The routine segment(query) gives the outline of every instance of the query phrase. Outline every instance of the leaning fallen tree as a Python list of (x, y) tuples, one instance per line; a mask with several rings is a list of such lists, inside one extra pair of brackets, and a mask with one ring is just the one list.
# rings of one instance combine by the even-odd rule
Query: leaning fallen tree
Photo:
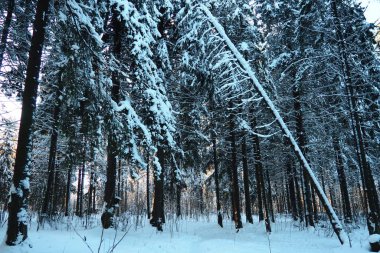
[(327, 197), (313, 172), (308, 162), (286, 124), (261, 84), (256, 77), (255, 73), (239, 51), (237, 49), (226, 34), (222, 26), (205, 5), (202, 4), (197, 7), (207, 16), (208, 20), (223, 39), (229, 49), (236, 58), (239, 63), (253, 82), (256, 90), (263, 99), (268, 107), (270, 108), (271, 112), (276, 119), (282, 131), (289, 141), (299, 161), (300, 162), (310, 178), (311, 185), (315, 189), (318, 196), (321, 201), (328, 216), (333, 229), (341, 244), (343, 245), (346, 240), (347, 236), (333, 208), (329, 202)]

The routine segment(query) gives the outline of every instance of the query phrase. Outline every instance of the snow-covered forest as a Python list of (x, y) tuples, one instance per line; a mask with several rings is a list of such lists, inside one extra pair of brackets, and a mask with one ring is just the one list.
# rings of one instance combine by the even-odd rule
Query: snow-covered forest
[(0, 235), (0, 252), (133, 252), (284, 252), (380, 252), (380, 25), (367, 22), (361, 3), (354, 0), (221, 0), (0, 0), (0, 99), (4, 102), (19, 101), (22, 105), (19, 120), (11, 119), (4, 107), (0, 108)]

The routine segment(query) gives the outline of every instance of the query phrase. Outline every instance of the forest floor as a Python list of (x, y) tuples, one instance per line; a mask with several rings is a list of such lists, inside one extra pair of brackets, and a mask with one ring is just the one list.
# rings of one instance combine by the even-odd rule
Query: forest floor
[[(146, 218), (138, 220), (134, 217), (129, 220), (128, 225), (125, 221), (119, 223), (120, 230), (110, 229), (102, 231), (98, 217), (93, 217), (91, 221), (92, 229), (85, 229), (82, 221), (73, 219), (67, 224), (67, 220), (63, 220), (53, 226), (46, 225), (37, 231), (37, 223), (32, 221), (29, 230), (29, 238), (28, 243), (17, 247), (7, 247), (3, 242), (0, 246), (0, 253), (60, 253), (111, 252), (114, 245), (125, 235), (113, 252), (118, 253), (219, 253), (320, 253), (356, 253), (369, 252), (368, 245), (368, 232), (363, 228), (354, 229), (350, 236), (352, 243), (352, 249), (347, 245), (342, 247), (330, 228), (305, 229), (301, 230), (295, 223), (283, 217), (278, 217), (276, 223), (272, 225), (272, 232), (269, 236), (265, 231), (264, 224), (257, 224), (257, 216), (254, 224), (244, 224), (244, 228), (237, 233), (232, 222), (224, 220), (225, 226), (221, 229), (216, 223), (216, 218), (204, 217), (196, 219), (183, 219), (179, 221), (169, 218), (164, 227), (164, 232), (158, 232), (151, 226)], [(5, 238), (6, 230), (6, 224), (0, 228), (0, 238)], [(123, 227), (129, 232), (122, 232)], [(103, 240), (100, 246), (101, 237)]]

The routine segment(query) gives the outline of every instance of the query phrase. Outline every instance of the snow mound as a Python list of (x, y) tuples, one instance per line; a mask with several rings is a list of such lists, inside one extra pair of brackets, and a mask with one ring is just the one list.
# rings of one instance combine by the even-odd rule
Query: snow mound
[(380, 242), (380, 234), (372, 234), (371, 236), (370, 234), (368, 241), (369, 239), (369, 243), (372, 243), (370, 244)]

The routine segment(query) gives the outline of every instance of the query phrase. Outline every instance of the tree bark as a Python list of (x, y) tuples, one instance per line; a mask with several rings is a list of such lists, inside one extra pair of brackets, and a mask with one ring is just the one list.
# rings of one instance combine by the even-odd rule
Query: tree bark
[(288, 183), (289, 191), (290, 207), (292, 214), (293, 220), (296, 221), (298, 220), (298, 212), (296, 194), (295, 190), (294, 175), (294, 170), (292, 164), (291, 156), (289, 154), (286, 166), (287, 168)]
[(81, 165), (78, 170), (78, 176), (77, 181), (78, 179), (77, 190), (77, 195), (76, 206), (76, 210), (75, 214), (80, 217), (81, 217), (81, 213), (80, 209), (81, 203), (81, 196), (82, 192), (81, 191), (83, 182), (82, 181), (82, 176), (83, 168)]
[(146, 194), (147, 208), (147, 218), (149, 219), (151, 218), (150, 203), (150, 171), (149, 164), (149, 160), (148, 158), (147, 169), (146, 167), (147, 172), (146, 181), (146, 192), (147, 196)]
[[(107, 159), (107, 179), (105, 187), (104, 199), (105, 203), (105, 210), (102, 215), (101, 219), (103, 228), (107, 229), (113, 225), (113, 217), (115, 213), (116, 204), (118, 203), (118, 199), (116, 197), (116, 182), (117, 160), (117, 138), (113, 132), (112, 134), (112, 129), (108, 129)], [(116, 59), (120, 59), (121, 55), (122, 39), (122, 35), (123, 25), (120, 17), (119, 12), (116, 8), (116, 4), (112, 8), (112, 17), (113, 39), (113, 54)], [(120, 100), (120, 80), (118, 72), (116, 70), (112, 72), (112, 86), (111, 97), (114, 102), (118, 104)]]
[[(269, 218), (269, 210), (266, 197), (265, 184), (264, 179), (263, 168), (261, 160), (261, 158), (260, 141), (258, 136), (257, 135), (253, 135), (253, 144), (254, 148), (255, 166), (256, 176), (257, 190), (258, 198), (259, 218), (259, 222), (264, 220), (265, 219), (266, 230), (269, 234), (271, 231), (271, 226)], [(256, 128), (256, 119), (257, 118), (253, 117), (251, 123), (252, 130)], [(264, 209), (265, 211), (265, 218), (264, 215)]]
[(242, 142), (242, 152), (243, 172), (243, 178), (244, 184), (245, 200), (246, 218), (249, 223), (253, 224), (252, 212), (251, 207), (250, 185), (250, 182), (248, 168), (247, 145), (246, 147), (246, 138), (244, 135)]
[(93, 213), (92, 207), (93, 195), (93, 185), (94, 173), (93, 169), (91, 169), (90, 176), (89, 182), (90, 181), (88, 193), (88, 200), (87, 215), (89, 215)]
[(219, 167), (217, 156), (216, 137), (215, 130), (214, 128), (212, 131), (212, 135), (213, 153), (214, 173), (215, 186), (216, 194), (217, 216), (218, 214), (218, 223), (220, 227), (223, 227), (223, 220), (221, 207), (220, 200), (220, 195), (219, 176), (219, 170), (218, 165)]
[(176, 214), (177, 218), (181, 217), (181, 195), (182, 187), (180, 183), (177, 183), (176, 186)]
[[(240, 211), (240, 197), (238, 181), (237, 164), (237, 156), (236, 141), (235, 130), (236, 132), (235, 125), (235, 121), (233, 112), (231, 112), (229, 116), (229, 136), (231, 148), (231, 160), (230, 167), (232, 178), (231, 186), (232, 188), (233, 210), (233, 214), (232, 212), (234, 223), (235, 221), (235, 228), (238, 229), (242, 228), (241, 216)], [(233, 103), (231, 100), (229, 103), (229, 108), (233, 108)]]
[(53, 196), (53, 183), (56, 179), (55, 176), (56, 172), (55, 167), (57, 149), (58, 135), (58, 127), (60, 115), (62, 101), (60, 97), (62, 93), (63, 85), (61, 80), (58, 80), (59, 84), (56, 93), (56, 103), (54, 107), (53, 118), (52, 132), (51, 134), (49, 154), (48, 171), (48, 177), (44, 200), (41, 213), (41, 220), (44, 216), (51, 215), (51, 208), (52, 210), (51, 204)]
[(164, 180), (165, 162), (164, 164), (165, 155), (162, 147), (158, 147), (157, 156), (159, 164), (160, 162), (161, 169), (160, 171), (156, 168), (154, 172), (154, 198), (152, 214), (152, 218), (150, 221), (151, 225), (157, 228), (158, 231), (163, 231), (162, 225), (165, 223), (164, 210)]
[(271, 183), (269, 175), (268, 169), (266, 169), (266, 177), (268, 188), (268, 203), (269, 211), (271, 216), (271, 220), (274, 224), (275, 220), (274, 215), (273, 203), (273, 199)]
[(39, 0), (37, 4), (35, 17), (33, 25), (33, 33), (29, 55), (22, 104), (21, 118), (18, 139), (11, 195), (9, 205), (9, 212), (6, 245), (16, 245), (27, 239), (27, 227), (28, 217), (27, 212), (28, 208), (29, 182), (30, 171), (29, 171), (32, 146), (32, 126), (34, 119), (34, 115), (36, 104), (38, 85), (38, 81), (41, 63), (41, 59), (45, 36), (46, 27), (48, 19), (48, 10), (50, 1), (46, 0)]
[[(303, 222), (304, 220), (304, 214), (303, 216), (304, 210), (304, 206), (302, 200), (302, 196), (301, 187), (299, 183), (299, 179), (302, 177), (300, 173), (297, 173), (296, 168), (294, 168), (294, 174), (295, 172), (294, 181), (296, 191), (297, 203), (298, 209), (298, 213), (300, 220), (300, 222)], [(301, 184), (302, 186), (302, 183)]]
[[(264, 192), (262, 191), (263, 187), (263, 183), (261, 180), (262, 169), (261, 158), (261, 153), (260, 148), (259, 139), (257, 135), (253, 135), (253, 146), (255, 162), (255, 166), (256, 186), (258, 205), (259, 221), (259, 222), (263, 220), (264, 220), (263, 203), (263, 198)], [(256, 127), (256, 119), (253, 117), (251, 124), (253, 129)]]
[[(303, 116), (301, 108), (301, 93), (298, 87), (294, 87), (293, 90), (294, 106), (296, 121), (296, 133), (298, 138), (298, 142), (301, 149), (304, 155), (307, 153), (306, 148), (306, 140), (305, 131), (303, 125)], [(306, 211), (305, 216), (306, 226), (310, 225), (314, 227), (313, 212), (312, 200), (309, 176), (308, 175), (306, 170), (301, 163), (303, 174), (304, 187), (305, 195), (305, 199)]]
[(214, 87), (212, 86), (209, 92), (210, 112), (211, 110), (212, 115), (211, 122), (211, 135), (213, 151), (213, 155), (214, 175), (215, 185), (216, 199), (217, 213), (218, 219), (218, 223), (220, 227), (223, 227), (223, 220), (221, 207), (220, 200), (220, 195), (219, 174), (219, 167), (217, 153), (217, 145), (216, 141), (217, 139), (216, 135), (215, 112)]
[(72, 168), (72, 165), (70, 164), (68, 169), (67, 178), (66, 190), (65, 205), (65, 216), (69, 216), (69, 207), (70, 203), (71, 187)]
[(336, 163), (336, 167), (338, 175), (339, 183), (340, 183), (341, 195), (343, 205), (343, 209), (344, 217), (346, 223), (351, 223), (352, 221), (352, 216), (351, 205), (350, 203), (348, 190), (346, 176), (344, 170), (342, 154), (338, 138), (335, 135), (333, 138), (333, 145), (335, 153)]

